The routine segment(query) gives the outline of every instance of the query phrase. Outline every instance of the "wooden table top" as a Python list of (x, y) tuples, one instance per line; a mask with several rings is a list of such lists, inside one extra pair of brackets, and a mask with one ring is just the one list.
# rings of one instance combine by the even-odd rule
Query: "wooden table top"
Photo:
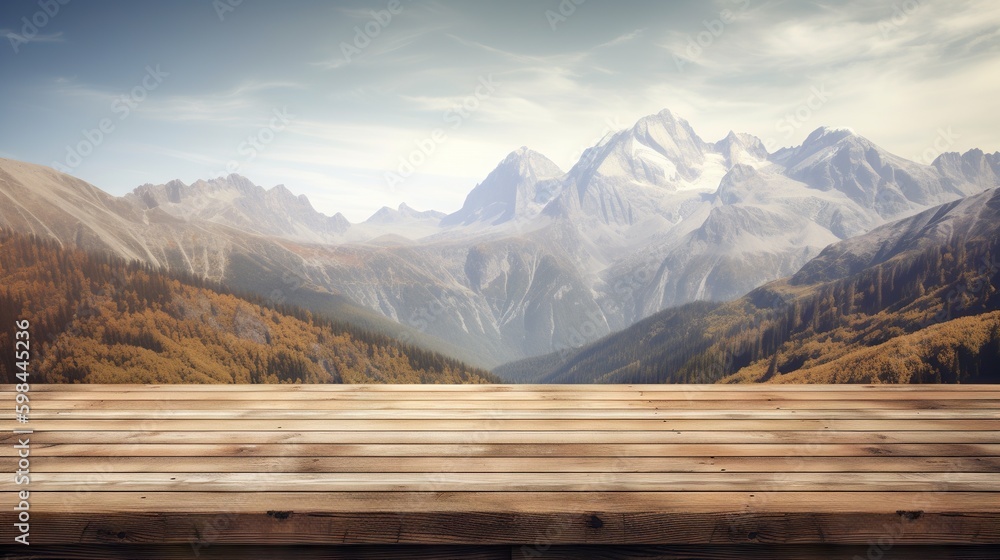
[[(470, 559), (505, 546), (504, 558), (532, 557), (535, 550), (550, 559), (581, 545), (679, 546), (854, 545), (861, 553), (883, 541), (900, 550), (912, 545), (1000, 545), (1000, 386), (695, 386), (619, 385), (355, 386), (335, 385), (237, 386), (31, 385), (29, 423), (15, 421), (13, 386), (0, 387), (3, 452), (0, 463), (0, 489), (7, 502), (0, 507), (0, 546), (14, 543), (17, 491), (30, 490), (30, 546), (81, 552), (79, 545), (148, 545), (181, 547), (199, 557), (239, 545), (477, 545), (461, 554)], [(30, 437), (30, 483), (15, 483), (17, 439)]]

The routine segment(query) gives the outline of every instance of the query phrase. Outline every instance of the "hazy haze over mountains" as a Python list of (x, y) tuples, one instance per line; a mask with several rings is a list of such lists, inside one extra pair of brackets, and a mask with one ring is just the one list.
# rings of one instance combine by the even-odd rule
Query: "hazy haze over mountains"
[[(267, 190), (238, 175), (198, 182), (145, 185), (118, 199), (82, 182), (48, 169), (7, 160), (0, 161), (0, 224), (92, 249), (109, 250), (120, 255), (229, 282), (238, 282), (266, 294), (277, 289), (288, 295), (304, 288), (318, 297), (329, 293), (464, 349), (484, 366), (578, 346), (668, 307), (692, 301), (733, 299), (767, 282), (793, 274), (829, 244), (868, 232), (882, 223), (1000, 185), (1000, 153), (946, 153), (927, 166), (890, 154), (848, 129), (818, 128), (800, 146), (769, 154), (760, 138), (734, 131), (715, 143), (703, 140), (685, 120), (665, 110), (605, 136), (565, 173), (543, 155), (523, 147), (511, 153), (469, 193), (462, 208), (453, 214), (384, 208), (363, 223), (351, 224), (339, 214), (329, 218), (281, 185)], [(248, 281), (248, 271), (269, 281)]]

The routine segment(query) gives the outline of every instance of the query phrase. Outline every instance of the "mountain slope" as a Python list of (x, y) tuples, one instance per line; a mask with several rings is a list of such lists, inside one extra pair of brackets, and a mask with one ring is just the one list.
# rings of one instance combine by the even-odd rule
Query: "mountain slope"
[(30, 233), (58, 240), (62, 244), (71, 244), (87, 250), (106, 250), (129, 258), (158, 263), (161, 256), (145, 245), (138, 230), (143, 223), (141, 214), (128, 202), (116, 198), (83, 181), (48, 168), (6, 159), (0, 159), (0, 225), (12, 228), (21, 233)]
[[(0, 343), (13, 348), (13, 325), (16, 320), (29, 320), (34, 381), (54, 382), (151, 383), (383, 383), (484, 382), (494, 380), (488, 373), (370, 332), (324, 320), (297, 308), (284, 306), (270, 307), (232, 294), (192, 276), (175, 277), (155, 271), (150, 267), (104, 255), (96, 256), (78, 249), (61, 249), (56, 243), (0, 230)], [(0, 378), (6, 383), (16, 382), (13, 352), (0, 360)]]
[(551, 198), (552, 180), (564, 174), (553, 162), (540, 153), (522, 147), (507, 156), (483, 181), (470, 191), (461, 209), (441, 220), (441, 226), (469, 225), (479, 222), (497, 225), (516, 219), (526, 219), (536, 216)]
[[(172, 215), (159, 206), (144, 209), (133, 196), (116, 198), (83, 181), (42, 166), (0, 158), (0, 227), (53, 240), (62, 246), (115, 255), (178, 274), (187, 274), (226, 284), (232, 289), (257, 294), (275, 302), (305, 306), (314, 312), (370, 330), (390, 335), (423, 347), (472, 361), (478, 360), (476, 353), (391, 320), (348, 299), (335, 282), (323, 284), (327, 279), (313, 277), (316, 273), (300, 254), (312, 246), (288, 238), (264, 236), (234, 226), (196, 218), (182, 218), (183, 205), (173, 208)], [(225, 208), (216, 202), (208, 205), (216, 209)], [(258, 194), (265, 192), (261, 187), (251, 187)], [(228, 183), (216, 185), (228, 190)]]
[(995, 189), (880, 227), (868, 234), (830, 246), (789, 279), (771, 283), (737, 300), (720, 304), (692, 304), (661, 312), (627, 329), (574, 351), (506, 365), (494, 371), (502, 377), (519, 381), (639, 383), (648, 382), (780, 381), (815, 382), (1000, 382), (1000, 262), (1000, 190)]

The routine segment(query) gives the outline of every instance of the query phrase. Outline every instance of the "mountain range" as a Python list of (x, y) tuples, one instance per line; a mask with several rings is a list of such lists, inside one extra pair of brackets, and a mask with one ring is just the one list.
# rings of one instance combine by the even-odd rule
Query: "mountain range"
[(451, 214), (384, 208), (363, 223), (351, 224), (341, 215), (325, 216), (281, 185), (267, 190), (238, 175), (187, 184), (178, 181), (139, 187), (123, 197), (114, 197), (89, 184), (51, 169), (0, 159), (0, 225), (90, 250), (102, 250), (174, 271), (186, 272), (269, 297), (362, 322), (369, 328), (487, 367), (555, 351), (563, 354), (664, 310), (696, 301), (731, 301), (765, 284), (795, 274), (830, 245), (865, 234), (882, 225), (1000, 185), (1000, 153), (945, 153), (928, 166), (897, 157), (848, 129), (819, 127), (798, 146), (769, 153), (760, 138), (734, 131), (714, 143), (703, 140), (687, 121), (665, 110), (608, 135), (586, 150), (568, 172), (526, 146), (514, 151), (470, 191), (461, 209)]
[(1000, 383), (1000, 189), (991, 190), (933, 208), (850, 239), (830, 245), (795, 274), (753, 290), (745, 296), (729, 302), (697, 302), (663, 311), (594, 343), (573, 350), (507, 364), (494, 371), (503, 378), (522, 382), (677, 383), (705, 382), (866, 383)]

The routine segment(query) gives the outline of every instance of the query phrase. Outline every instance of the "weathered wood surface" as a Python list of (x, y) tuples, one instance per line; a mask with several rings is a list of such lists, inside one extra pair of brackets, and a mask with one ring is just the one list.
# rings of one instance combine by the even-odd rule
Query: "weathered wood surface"
[[(0, 545), (12, 544), (17, 466), (12, 429), (31, 429), (31, 553), (14, 549), (25, 558), (239, 557), (246, 545), (282, 545), (269, 558), (390, 558), (397, 552), (413, 558), (719, 558), (866, 557), (878, 543), (892, 543), (879, 557), (995, 558), (1000, 539), (1000, 387), (988, 386), (167, 386), (32, 386), (28, 425), (15, 422), (13, 387), (1, 386), (0, 441), (9, 451), (0, 457), (0, 489), (9, 503), (0, 509)], [(969, 548), (928, 548), (943, 545), (975, 545)]]

